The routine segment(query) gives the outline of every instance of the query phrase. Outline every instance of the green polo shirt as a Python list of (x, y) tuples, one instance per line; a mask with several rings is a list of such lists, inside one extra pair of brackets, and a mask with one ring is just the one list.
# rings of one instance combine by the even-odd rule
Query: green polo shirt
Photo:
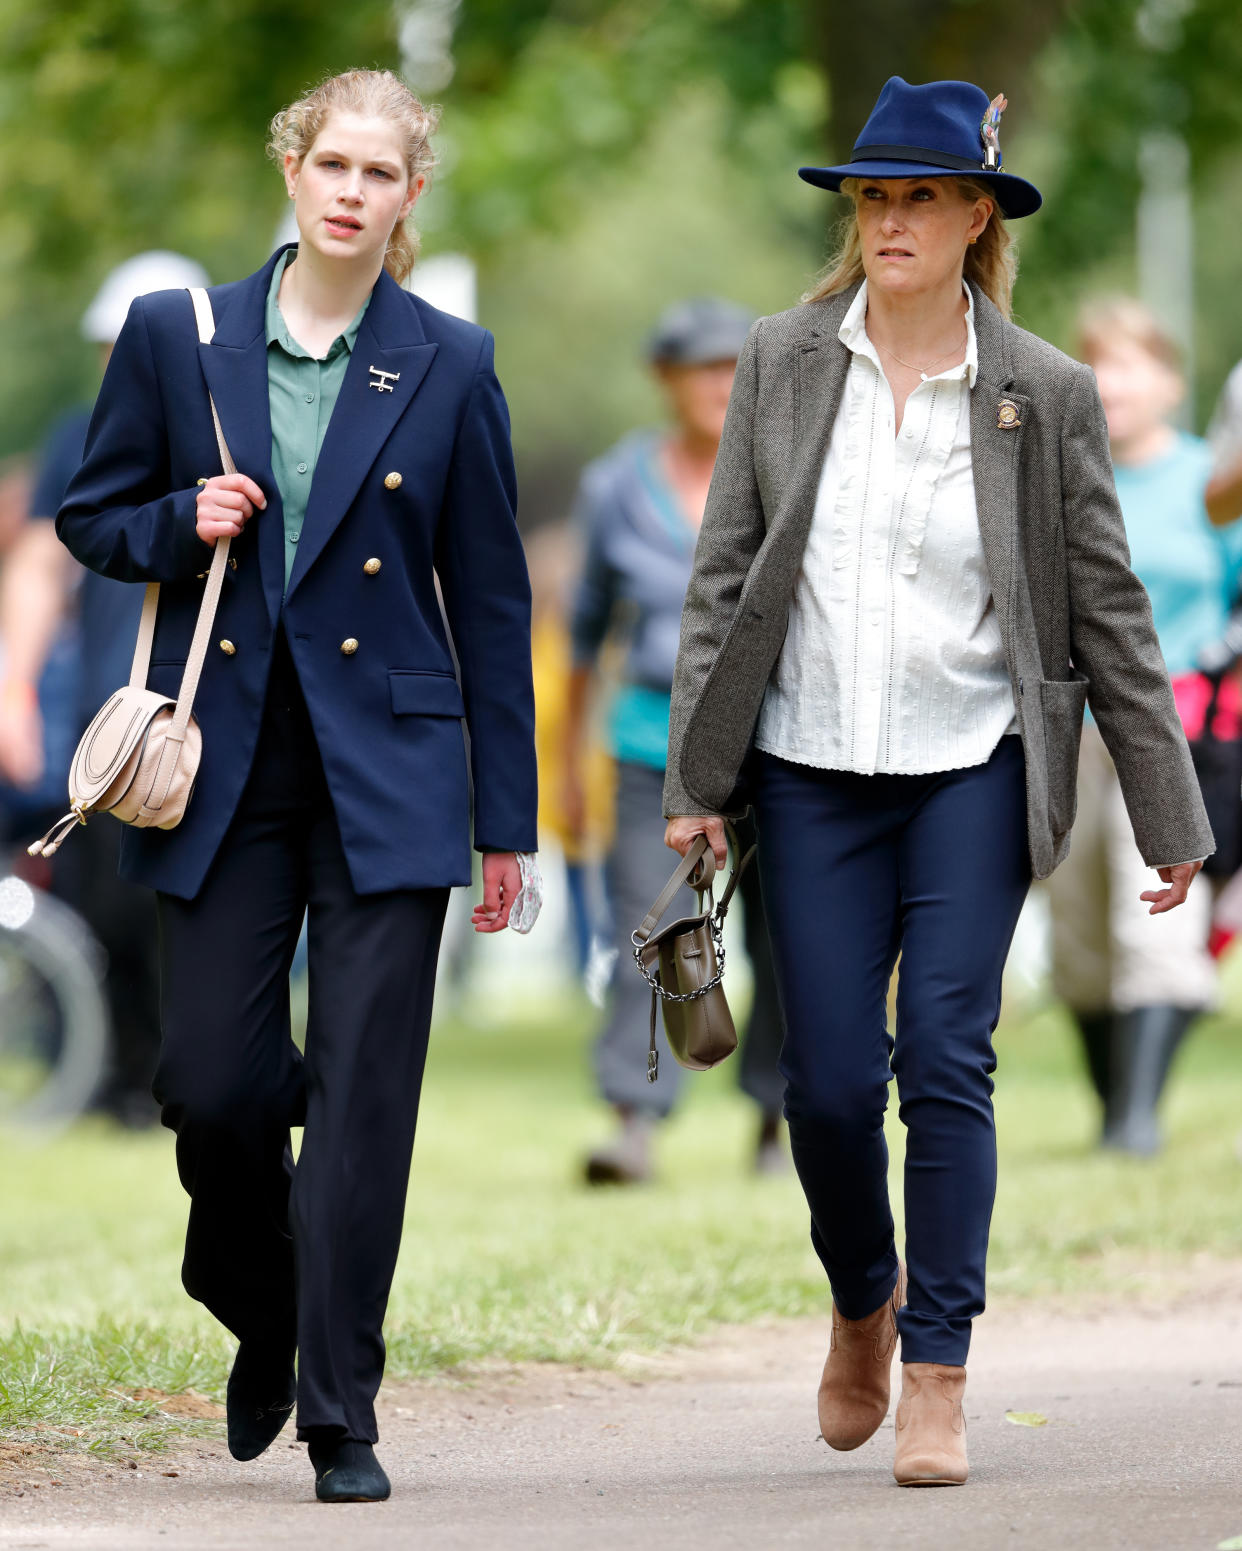
[(290, 334), (277, 301), (281, 279), (296, 250), (286, 252), (274, 269), (267, 300), (265, 324), (272, 445), (272, 469), (282, 498), (285, 542), (285, 583), (287, 588), (302, 533), (313, 476), (361, 322), (369, 304), (369, 296), (345, 332), (336, 338), (323, 358), (312, 357)]

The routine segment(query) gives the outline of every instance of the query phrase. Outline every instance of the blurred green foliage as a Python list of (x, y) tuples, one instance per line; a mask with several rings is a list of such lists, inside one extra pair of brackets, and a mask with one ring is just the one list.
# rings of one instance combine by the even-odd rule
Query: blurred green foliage
[(511, 396), (529, 516), (563, 509), (575, 467), (657, 406), (640, 366), (642, 337), (663, 304), (691, 291), (724, 291), (766, 312), (792, 304), (822, 259), (837, 201), (797, 182), (797, 164), (847, 151), (885, 77), (965, 76), (1012, 98), (1003, 138), (1009, 162), (1046, 190), (1046, 209), (1020, 227), (1023, 269), (1016, 305), (1022, 322), (1067, 345), (1076, 300), (1098, 286), (1133, 288), (1139, 140), (1148, 129), (1168, 129), (1187, 141), (1196, 189), (1199, 420), (1242, 345), (1234, 232), (1242, 185), (1233, 165), (1242, 135), (1242, 34), (1235, 0), (1034, 0), (1008, 9), (978, 0), (586, 0), (384, 0), (199, 0), (0, 0), (0, 130), (7, 146), (7, 240), (0, 248), (0, 453), (31, 447), (54, 412), (93, 387), (94, 360), (77, 339), (77, 321), (94, 287), (114, 262), (146, 246), (174, 246), (201, 259), (219, 280), (246, 273), (267, 255), (283, 208), (283, 191), (262, 150), (271, 113), (324, 73), (358, 64), (398, 65), (402, 31), (422, 10), (451, 25), (452, 81), (428, 86), (445, 108), (438, 179), (419, 212), (427, 252), (462, 249), (480, 262), (482, 318), (498, 333), (502, 375)]
[(0, 315), (4, 320), (4, 347), (0, 361), (0, 453), (28, 447), (54, 412), (94, 391), (95, 355), (77, 339), (77, 323), (94, 288), (113, 265), (143, 248), (175, 248), (199, 259), (221, 280), (247, 272), (266, 257), (284, 201), (283, 187), (263, 151), (271, 115), (307, 85), (348, 63), (398, 64), (392, 5), (381, 0), (194, 0), (0, 0), (0, 141), (6, 148), (4, 179), (5, 231), (0, 257)]

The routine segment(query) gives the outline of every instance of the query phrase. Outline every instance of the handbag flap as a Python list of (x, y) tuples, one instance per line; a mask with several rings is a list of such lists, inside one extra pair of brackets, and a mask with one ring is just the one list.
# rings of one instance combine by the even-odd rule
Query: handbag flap
[(636, 944), (637, 951), (643, 965), (650, 971), (662, 957), (662, 953), (667, 951), (673, 940), (682, 934), (691, 933), (707, 928), (712, 914), (710, 910), (702, 914), (678, 919), (665, 925), (640, 944)]
[(709, 925), (702, 920), (683, 923), (685, 929), (673, 935), (662, 934), (659, 954), (661, 982), (667, 990), (676, 994), (696, 992), (717, 974), (717, 959)]
[(98, 801), (142, 746), (153, 718), (159, 710), (175, 705), (175, 701), (154, 691), (129, 685), (118, 690), (108, 699), (89, 725), (76, 750), (69, 773), (69, 796), (72, 804), (88, 808)]

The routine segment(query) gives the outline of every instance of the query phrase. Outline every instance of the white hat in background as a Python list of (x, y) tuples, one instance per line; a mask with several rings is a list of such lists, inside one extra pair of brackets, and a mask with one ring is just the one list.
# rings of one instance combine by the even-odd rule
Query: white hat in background
[(107, 276), (83, 318), (82, 333), (85, 338), (98, 344), (113, 344), (119, 335), (133, 301), (138, 297), (159, 290), (207, 286), (211, 283), (204, 269), (196, 262), (172, 251), (152, 250), (138, 255), (120, 264)]

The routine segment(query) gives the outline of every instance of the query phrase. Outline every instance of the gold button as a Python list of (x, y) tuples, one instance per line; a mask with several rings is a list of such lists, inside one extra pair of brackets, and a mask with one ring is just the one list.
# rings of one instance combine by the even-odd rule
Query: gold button
[(353, 638), (348, 638), (340, 645), (340, 650), (343, 655), (350, 656), (357, 652), (359, 644), (357, 640)]
[(203, 477), (198, 479), (197, 482), (198, 487), (204, 487), (208, 482), (207, 478)]
[(236, 647), (229, 639), (222, 639), (219, 644), (221, 651), (228, 656), (233, 656), (236, 652)]
[(385, 487), (390, 490), (395, 490), (399, 488), (403, 481), (401, 473), (394, 471), (386, 475), (384, 481)]
[(236, 572), (238, 568), (238, 563), (235, 557), (230, 556), (229, 561), (229, 568)]
[(380, 559), (376, 558), (370, 558), (365, 563), (363, 568), (365, 573), (370, 576), (374, 576), (380, 571), (382, 563)]

